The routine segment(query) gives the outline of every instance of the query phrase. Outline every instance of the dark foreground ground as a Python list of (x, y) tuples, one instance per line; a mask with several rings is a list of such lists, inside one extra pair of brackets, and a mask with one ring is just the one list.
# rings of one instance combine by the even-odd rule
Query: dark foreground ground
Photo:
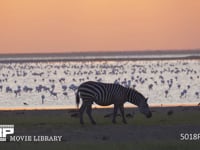
[(93, 115), (98, 125), (91, 125), (86, 114), (84, 115), (85, 125), (84, 126), (80, 125), (76, 110), (69, 110), (21, 111), (0, 111), (0, 124), (15, 124), (15, 136), (27, 135), (34, 136), (42, 135), (53, 136), (59, 135), (63, 137), (61, 142), (0, 142), (0, 149), (74, 149), (139, 149), (172, 149), (200, 149), (200, 108), (198, 107), (166, 107), (152, 108), (153, 116), (152, 118), (148, 119), (138, 112), (137, 108), (127, 108), (126, 112), (128, 124), (122, 124), (120, 115), (117, 118), (117, 124), (111, 124), (112, 113), (112, 109), (93, 109)]

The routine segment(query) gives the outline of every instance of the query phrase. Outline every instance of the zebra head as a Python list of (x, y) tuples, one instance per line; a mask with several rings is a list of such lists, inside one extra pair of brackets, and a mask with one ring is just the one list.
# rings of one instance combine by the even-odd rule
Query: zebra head
[(151, 118), (152, 116), (152, 114), (150, 110), (147, 102), (148, 98), (143, 98), (145, 99), (141, 99), (139, 105), (138, 104), (139, 111), (143, 114), (148, 118)]
[(146, 98), (140, 93), (136, 90), (134, 89), (129, 89), (128, 98), (130, 100), (127, 100), (133, 104), (137, 105), (139, 109), (139, 111), (143, 114), (148, 118), (152, 117), (152, 114), (150, 110), (147, 102), (148, 98)]

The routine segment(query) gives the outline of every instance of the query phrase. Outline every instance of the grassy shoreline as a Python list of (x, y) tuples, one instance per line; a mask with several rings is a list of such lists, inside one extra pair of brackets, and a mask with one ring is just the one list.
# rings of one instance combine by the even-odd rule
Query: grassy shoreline
[(63, 135), (62, 142), (56, 143), (44, 142), (6, 142), (0, 144), (0, 148), (8, 149), (8, 147), (24, 149), (31, 149), (32, 145), (44, 149), (46, 148), (51, 149), (55, 148), (62, 149), (103, 149), (122, 149), (152, 149), (156, 150), (161, 148), (174, 150), (175, 149), (200, 149), (200, 140), (190, 140), (180, 141), (180, 133), (200, 133), (200, 107), (187, 107), (155, 107), (151, 108), (153, 115), (152, 119), (147, 119), (141, 114), (139, 112), (137, 108), (126, 108), (125, 110), (126, 114), (132, 114), (132, 117), (127, 117), (128, 124), (123, 124), (119, 115), (117, 118), (117, 124), (112, 124), (111, 122), (112, 116), (108, 117), (104, 116), (112, 113), (113, 109), (108, 108), (100, 109), (93, 109), (93, 115), (97, 123), (95, 126), (90, 123), (86, 114), (84, 114), (85, 125), (83, 126), (79, 124), (79, 117), (72, 117), (72, 114), (76, 113), (76, 110), (37, 110), (25, 111), (21, 110), (15, 111), (0, 111), (0, 124), (15, 124), (15, 135)]
[[(0, 112), (3, 111), (38, 111), (47, 110), (45, 111), (51, 110), (49, 111), (58, 110), (73, 110), (78, 109), (74, 106), (66, 106), (68, 107), (62, 106), (44, 106), (46, 107), (40, 106), (35, 107), (33, 106), (34, 107), (30, 106), (32, 107), (26, 106), (22, 106), (24, 107), (0, 107)], [(176, 107), (174, 108), (179, 107), (200, 107), (200, 103), (178, 103), (174, 104), (158, 104), (148, 105), (152, 108), (171, 108)], [(112, 109), (113, 107), (113, 105), (107, 106), (92, 105), (93, 109)], [(137, 108), (137, 106), (131, 105), (130, 106), (126, 106), (124, 107), (128, 109), (131, 108)]]

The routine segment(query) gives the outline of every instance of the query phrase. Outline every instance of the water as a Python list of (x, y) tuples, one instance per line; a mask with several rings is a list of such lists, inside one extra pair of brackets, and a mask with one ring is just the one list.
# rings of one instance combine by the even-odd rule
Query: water
[(152, 59), (180, 59), (187, 58), (185, 59), (192, 58), (199, 58), (200, 56), (200, 50), (184, 50), (182, 51), (135, 51), (131, 52), (127, 51), (119, 52), (104, 52), (98, 53), (98, 52), (78, 53), (59, 53), (39, 54), (5, 54), (0, 55), (0, 62), (28, 62), (47, 61), (71, 61), (90, 60), (142, 60), (147, 59), (145, 60)]
[[(85, 57), (73, 56), (77, 59), (80, 58), (80, 61), (68, 60), (63, 60), (63, 57), (54, 57), (53, 61), (49, 61), (50, 56), (46, 57), (32, 57), (31, 62), (27, 56), (22, 59), (19, 57), (1, 57), (0, 70), (0, 108), (32, 108), (65, 107), (75, 106), (75, 93), (76, 89), (81, 83), (89, 80), (110, 83), (118, 83), (124, 86), (135, 88), (143, 94), (144, 96), (149, 97), (149, 104), (180, 104), (187, 103), (198, 104), (200, 101), (200, 59), (184, 59), (181, 54), (181, 59), (175, 57), (172, 59), (146, 59), (136, 60), (132, 59), (119, 59), (119, 57), (114, 59), (108, 59), (101, 55), (104, 59), (95, 61), (91, 55), (89, 60), (86, 55)], [(51, 90), (55, 94), (50, 94)], [(130, 57), (130, 55), (126, 57), (126, 58)], [(108, 57), (112, 58), (114, 57), (110, 56)]]

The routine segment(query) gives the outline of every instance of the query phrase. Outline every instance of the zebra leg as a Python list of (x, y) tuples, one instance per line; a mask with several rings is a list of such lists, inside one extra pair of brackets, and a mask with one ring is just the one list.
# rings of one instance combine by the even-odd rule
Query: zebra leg
[(115, 124), (116, 122), (116, 118), (118, 107), (118, 105), (116, 104), (114, 104), (114, 110), (112, 122), (113, 123)]
[(82, 124), (84, 124), (83, 118), (83, 114), (85, 109), (87, 105), (84, 101), (80, 108), (79, 113), (80, 111), (80, 124), (84, 125)]
[(92, 124), (95, 125), (96, 123), (93, 118), (91, 114), (92, 110), (92, 106), (91, 108), (92, 105), (90, 103), (88, 106), (87, 104), (87, 108), (86, 111)]
[(124, 124), (127, 124), (127, 122), (125, 118), (124, 111), (124, 107), (125, 106), (121, 105), (119, 106), (122, 117), (122, 120)]

